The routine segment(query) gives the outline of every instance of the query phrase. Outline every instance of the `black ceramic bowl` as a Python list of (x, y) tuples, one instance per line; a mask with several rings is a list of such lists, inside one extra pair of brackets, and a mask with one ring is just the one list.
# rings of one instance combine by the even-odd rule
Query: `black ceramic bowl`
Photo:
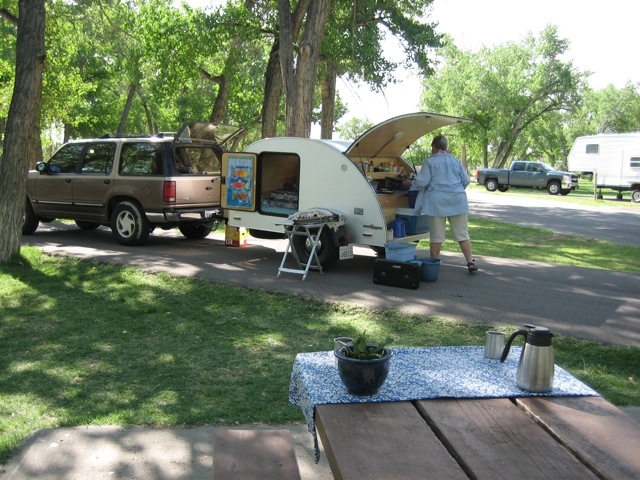
[(338, 351), (335, 355), (338, 361), (338, 371), (341, 379), (350, 394), (355, 395), (372, 395), (376, 394), (385, 381), (389, 372), (390, 360), (393, 354), (392, 349), (384, 348), (385, 355), (381, 358), (377, 359), (367, 360), (354, 359), (346, 356)]

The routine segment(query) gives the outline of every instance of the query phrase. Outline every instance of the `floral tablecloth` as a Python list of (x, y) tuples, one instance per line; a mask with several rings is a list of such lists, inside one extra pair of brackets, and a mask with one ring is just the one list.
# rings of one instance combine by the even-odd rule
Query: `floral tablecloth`
[(522, 390), (516, 386), (516, 373), (522, 347), (513, 347), (504, 363), (484, 357), (484, 348), (473, 346), (457, 347), (428, 347), (421, 348), (399, 347), (393, 348), (394, 355), (390, 362), (388, 378), (377, 394), (372, 396), (358, 396), (350, 395), (340, 380), (333, 351), (301, 353), (296, 356), (290, 381), (289, 402), (301, 408), (313, 437), (316, 450), (316, 461), (319, 457), (314, 418), (315, 407), (320, 404), (404, 401), (438, 398), (492, 398), (546, 396), (598, 396), (598, 393), (556, 365), (552, 391), (544, 393), (533, 393)]

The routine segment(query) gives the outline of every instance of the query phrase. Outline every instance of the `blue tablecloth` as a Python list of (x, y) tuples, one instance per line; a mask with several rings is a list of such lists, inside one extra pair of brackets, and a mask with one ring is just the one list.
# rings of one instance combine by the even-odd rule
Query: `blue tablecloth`
[(556, 365), (552, 391), (544, 393), (533, 393), (522, 390), (516, 386), (516, 373), (522, 347), (513, 347), (504, 363), (484, 357), (484, 348), (473, 346), (441, 347), (421, 348), (395, 347), (387, 379), (377, 394), (372, 396), (355, 396), (349, 394), (340, 379), (333, 351), (301, 353), (296, 356), (291, 377), (289, 399), (290, 403), (302, 409), (310, 431), (313, 435), (318, 459), (317, 441), (314, 418), (315, 406), (321, 404), (400, 401), (440, 398), (492, 398), (546, 396), (598, 396), (598, 393)]

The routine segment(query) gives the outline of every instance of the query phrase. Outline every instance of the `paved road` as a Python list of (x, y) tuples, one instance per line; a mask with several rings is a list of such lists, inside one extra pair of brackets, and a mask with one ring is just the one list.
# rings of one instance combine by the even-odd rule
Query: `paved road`
[(640, 204), (633, 204), (622, 207), (618, 201), (612, 200), (606, 201), (606, 206), (599, 205), (589, 206), (563, 202), (564, 197), (553, 198), (520, 196), (509, 193), (495, 192), (491, 193), (481, 190), (469, 189), (468, 194), (472, 216), (476, 216), (526, 226), (549, 229), (555, 232), (588, 237), (608, 241), (619, 244), (640, 247)]
[[(483, 322), (494, 326), (530, 324), (548, 326), (552, 331), (577, 337), (624, 345), (640, 345), (640, 275), (477, 256), (480, 271), (472, 276), (467, 272), (460, 254), (443, 254), (443, 264), (437, 283), (423, 283), (417, 291), (375, 285), (372, 281), (374, 254), (369, 248), (355, 248), (356, 259), (340, 262), (326, 273), (311, 272), (304, 282), (299, 275), (283, 274), (279, 279), (276, 275), (286, 245), (285, 241), (249, 239), (249, 245), (240, 248), (224, 246), (224, 239), (219, 233), (199, 241), (187, 241), (176, 231), (156, 231), (144, 247), (123, 247), (113, 240), (110, 230), (102, 228), (92, 232), (81, 231), (73, 225), (52, 222), (39, 228), (35, 234), (24, 238), (25, 243), (41, 247), (48, 252), (135, 266), (150, 270), (202, 278), (333, 301), (348, 302), (375, 308), (393, 308), (423, 315), (437, 315), (462, 321)], [(418, 250), (418, 256), (428, 256), (427, 250)]]

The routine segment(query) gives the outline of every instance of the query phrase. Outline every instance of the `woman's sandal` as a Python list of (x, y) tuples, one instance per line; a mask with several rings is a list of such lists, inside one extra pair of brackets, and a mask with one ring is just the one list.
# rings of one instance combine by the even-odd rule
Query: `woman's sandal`
[(472, 273), (478, 270), (479, 269), (477, 265), (475, 264), (475, 260), (474, 260), (471, 262), (467, 263), (467, 267), (469, 272)]

